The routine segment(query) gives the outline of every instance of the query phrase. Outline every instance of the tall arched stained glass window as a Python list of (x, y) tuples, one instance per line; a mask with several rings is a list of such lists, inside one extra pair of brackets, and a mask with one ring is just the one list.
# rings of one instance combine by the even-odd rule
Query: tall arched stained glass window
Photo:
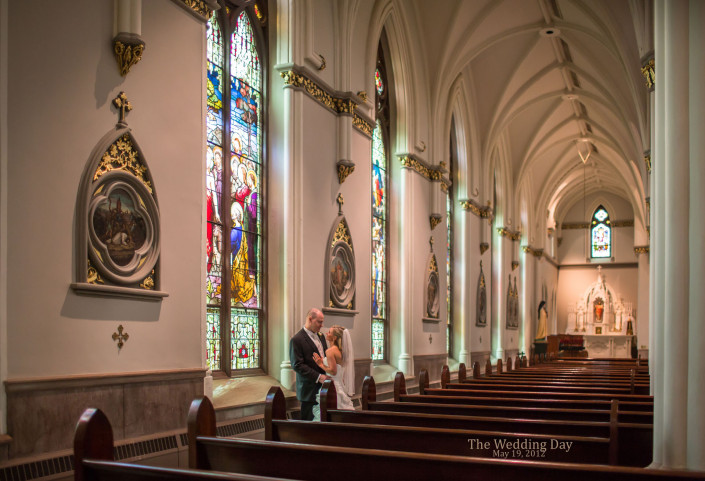
[(262, 192), (263, 182), (262, 81), (261, 56), (257, 38), (263, 39), (259, 25), (251, 14), (258, 12), (258, 5), (246, 9), (229, 6), (213, 14), (207, 25), (207, 101), (206, 244), (206, 291), (207, 313), (206, 359), (209, 369), (225, 371), (229, 375), (235, 370), (262, 369), (263, 279), (263, 243)]
[(449, 357), (453, 356), (452, 350), (453, 312), (452, 308), (453, 302), (452, 279), (453, 245), (453, 218), (454, 214), (453, 203), (453, 197), (455, 181), (455, 170), (457, 151), (457, 141), (455, 135), (455, 129), (454, 118), (451, 123), (449, 174), (450, 186), (447, 187), (446, 204), (446, 245), (447, 249), (446, 266), (446, 300), (447, 304), (446, 343), (446, 351)]
[(608, 212), (601, 204), (595, 211), (592, 218), (590, 234), (591, 234), (591, 258), (607, 258), (611, 257), (611, 226)]
[(380, 44), (375, 74), (376, 122), (372, 140), (372, 274), (372, 359), (378, 361), (386, 360), (388, 355), (387, 341), (388, 337), (388, 280), (387, 276), (388, 240), (388, 158), (386, 146), (389, 138), (388, 121), (388, 87), (384, 67), (382, 49)]

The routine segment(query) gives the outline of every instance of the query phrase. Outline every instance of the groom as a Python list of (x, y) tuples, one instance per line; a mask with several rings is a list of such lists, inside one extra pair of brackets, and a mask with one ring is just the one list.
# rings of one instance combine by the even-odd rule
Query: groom
[(316, 396), (323, 382), (328, 378), (325, 373), (313, 360), (313, 354), (318, 353), (323, 359), (327, 348), (324, 336), (319, 333), (324, 321), (324, 315), (319, 309), (313, 308), (307, 314), (304, 327), (293, 336), (290, 342), (290, 362), (296, 374), (296, 393), (301, 406), (301, 420), (313, 421), (313, 408), (316, 404)]

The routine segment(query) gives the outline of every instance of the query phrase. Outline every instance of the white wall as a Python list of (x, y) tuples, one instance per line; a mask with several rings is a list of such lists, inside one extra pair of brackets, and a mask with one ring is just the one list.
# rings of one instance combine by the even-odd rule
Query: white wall
[[(147, 45), (143, 58), (125, 78), (120, 77), (112, 50), (113, 3), (108, 1), (46, 2), (33, 0), (10, 3), (10, 40), (8, 117), (13, 120), (8, 129), (8, 223), (7, 306), (9, 349), (8, 378), (15, 378), (202, 367), (202, 263), (203, 131), (204, 25), (169, 0), (143, 2), (142, 32)], [(119, 119), (110, 101), (123, 90), (135, 109), (126, 117), (151, 169), (161, 212), (162, 243), (161, 256), (162, 289), (170, 294), (162, 303), (76, 296), (69, 286), (74, 279), (74, 240), (76, 192), (83, 168), (94, 145)], [(120, 353), (111, 337), (121, 323), (130, 337)]]
[[(636, 254), (634, 252), (634, 227), (612, 227), (612, 260), (590, 261), (590, 229), (563, 229), (561, 233), (563, 239), (558, 251), (558, 258), (560, 263), (558, 297), (558, 333), (564, 333), (567, 328), (568, 308), (578, 300), (589, 286), (597, 280), (597, 266), (602, 264), (606, 282), (612, 286), (625, 302), (631, 302), (636, 311), (639, 283)], [(608, 210), (611, 221), (628, 221), (634, 218), (631, 204), (624, 199), (615, 195), (600, 193), (587, 196), (584, 210), (582, 201), (577, 202), (567, 212), (562, 223), (583, 223), (591, 220), (593, 212), (600, 203)], [(635, 317), (640, 315), (636, 312)]]

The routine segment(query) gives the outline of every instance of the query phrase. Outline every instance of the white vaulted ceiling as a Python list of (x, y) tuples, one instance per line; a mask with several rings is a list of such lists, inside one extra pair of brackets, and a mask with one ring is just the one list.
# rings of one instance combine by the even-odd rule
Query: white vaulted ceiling
[[(650, 38), (643, 32), (645, 1), (631, 0), (412, 0), (414, 20), (422, 36), (421, 45), (432, 103), (443, 105), (451, 84), (461, 77), (467, 78), (473, 101), (471, 117), (480, 157), (482, 175), (486, 179), (493, 175), (489, 167), (494, 150), (502, 144), (511, 173), (504, 174), (513, 190), (512, 206), (504, 207), (518, 219), (521, 202), (526, 203), (536, 227), (560, 222), (566, 211), (587, 192), (608, 192), (624, 198), (633, 206), (635, 218), (646, 220), (643, 155), (649, 144), (647, 101), (649, 95), (640, 71), (641, 57), (649, 48), (639, 45), (637, 39)], [(589, 147), (592, 151), (585, 171), (578, 155), (578, 148), (585, 154)]]

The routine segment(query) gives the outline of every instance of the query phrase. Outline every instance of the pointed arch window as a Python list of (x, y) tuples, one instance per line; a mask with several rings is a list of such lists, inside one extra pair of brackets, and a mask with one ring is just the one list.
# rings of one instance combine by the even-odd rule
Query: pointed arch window
[(208, 369), (225, 371), (229, 376), (234, 371), (264, 369), (262, 337), (264, 319), (263, 238), (263, 139), (262, 44), (265, 37), (257, 20), (262, 7), (255, 4), (247, 8), (228, 5), (213, 14), (207, 25), (207, 102), (206, 223), (206, 356)]
[(388, 146), (389, 139), (388, 108), (388, 87), (381, 43), (378, 51), (377, 64), (375, 76), (376, 122), (372, 140), (372, 247), (372, 317), (372, 359), (376, 361), (383, 361), (388, 359), (388, 274), (387, 270), (388, 258)]
[(591, 258), (610, 258), (612, 249), (611, 232), (611, 225), (608, 212), (601, 204), (594, 212), (592, 217), (590, 234), (591, 236)]

